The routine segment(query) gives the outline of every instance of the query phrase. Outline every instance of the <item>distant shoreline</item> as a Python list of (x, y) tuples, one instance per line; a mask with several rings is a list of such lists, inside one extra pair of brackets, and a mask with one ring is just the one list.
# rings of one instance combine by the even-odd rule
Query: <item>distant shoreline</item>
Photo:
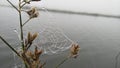
[[(77, 12), (73, 11), (61, 10), (51, 9), (47, 8), (46, 7), (47, 11), (51, 12), (62, 13), (71, 14), (84, 15), (89, 16), (102, 17), (112, 18), (116, 18), (120, 19), (120, 16), (115, 15), (111, 15), (105, 14), (95, 13), (83, 12)], [(1, 5), (0, 3), (0, 7), (8, 7), (13, 8), (11, 6), (7, 5)], [(23, 8), (27, 9), (31, 7), (26, 6)], [(43, 9), (39, 8), (40, 11), (45, 11)]]

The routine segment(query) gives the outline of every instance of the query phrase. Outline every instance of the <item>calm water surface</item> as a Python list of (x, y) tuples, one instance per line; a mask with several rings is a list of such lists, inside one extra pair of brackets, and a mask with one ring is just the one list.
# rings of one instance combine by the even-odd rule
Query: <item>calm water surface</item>
[[(118, 53), (120, 50), (120, 19), (109, 18), (99, 17), (85, 16), (81, 15), (67, 14), (61, 13), (43, 12), (41, 10), (39, 19), (35, 19), (31, 21), (30, 22), (30, 23), (26, 25), (28, 29), (29, 28), (34, 29), (36, 28), (36, 31), (40, 31), (40, 29), (39, 28), (41, 23), (45, 23), (49, 22), (55, 24), (60, 27), (67, 36), (74, 41), (78, 42), (80, 44), (81, 50), (77, 59), (71, 59), (69, 60), (59, 68), (114, 68), (115, 66), (115, 57)], [(18, 21), (19, 20), (17, 14), (16, 16), (17, 12), (14, 9), (10, 8), (0, 7), (0, 35), (4, 36), (5, 39), (14, 46), (18, 45), (16, 44), (18, 40), (18, 38), (16, 41), (17, 36), (14, 32), (13, 30), (19, 26)], [(13, 68), (13, 65), (15, 62), (13, 55), (10, 49), (0, 40), (0, 68)], [(47, 63), (46, 68), (53, 68), (56, 63), (57, 63), (67, 55), (67, 51), (64, 55), (63, 53), (52, 55), (46, 56), (43, 59), (47, 58)], [(25, 13), (24, 16), (23, 14), (24, 20), (28, 17), (27, 16)], [(118, 58), (118, 63), (120, 64), (120, 60), (119, 60), (120, 58)], [(118, 64), (118, 68), (120, 67), (120, 65), (119, 65)]]

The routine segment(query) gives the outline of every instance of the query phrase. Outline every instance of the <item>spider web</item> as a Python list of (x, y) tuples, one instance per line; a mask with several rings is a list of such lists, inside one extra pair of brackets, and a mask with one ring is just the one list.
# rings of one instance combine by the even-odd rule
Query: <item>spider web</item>
[(70, 45), (72, 44), (72, 40), (67, 37), (58, 27), (54, 26), (49, 26), (48, 28), (48, 26), (41, 32), (39, 32), (39, 35), (37, 39), (36, 38), (37, 42), (36, 41), (37, 45), (37, 46), (43, 49), (45, 54), (49, 54), (58, 53), (66, 50), (69, 49)]
[[(45, 55), (46, 54), (53, 54), (57, 53), (62, 52), (70, 48), (70, 47), (73, 42), (70, 38), (67, 37), (57, 24), (54, 20), (54, 16), (52, 16), (50, 12), (48, 12), (46, 8), (43, 7), (42, 10), (44, 11), (40, 11), (40, 16), (38, 18), (34, 19), (33, 19), (26, 24), (23, 29), (24, 31), (24, 40), (27, 36), (27, 33), (30, 32), (33, 34), (33, 33), (38, 32), (39, 34), (37, 38), (37, 40), (36, 38), (33, 44), (34, 45), (42, 49), (43, 49)], [(19, 33), (20, 35), (19, 31), (21, 30), (15, 30), (15, 31), (20, 37)]]
[[(64, 33), (58, 25), (57, 27), (57, 22), (54, 21), (55, 18), (54, 17), (50, 12), (48, 12), (46, 8), (42, 8), (43, 11), (40, 11), (40, 16), (38, 18), (30, 20), (23, 28), (24, 34), (24, 40), (27, 36), (28, 32), (31, 32), (32, 34), (36, 32), (38, 32), (39, 35), (38, 36), (33, 42), (32, 46), (34, 46), (34, 45), (43, 50), (43, 54), (51, 55), (54, 54), (60, 54), (58, 53), (63, 52), (67, 50), (68, 50), (73, 42), (69, 37), (68, 39), (68, 36), (64, 34)], [(18, 60), (17, 61), (15, 64), (14, 62), (14, 68), (23, 68), (24, 66), (20, 61), (20, 60), (14, 53), (13, 57), (14, 55), (14, 61)], [(20, 40), (20, 29), (19, 31), (18, 27), (15, 27), (18, 29), (14, 29), (14, 32), (16, 32)], [(16, 47), (17, 50), (21, 50), (20, 46), (19, 45), (17, 46)]]

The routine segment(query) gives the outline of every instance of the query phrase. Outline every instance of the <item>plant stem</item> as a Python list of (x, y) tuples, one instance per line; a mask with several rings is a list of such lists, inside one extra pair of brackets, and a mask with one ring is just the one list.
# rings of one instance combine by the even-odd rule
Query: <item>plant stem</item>
[(16, 5), (14, 5), (8, 0), (7, 0), (12, 6), (13, 7), (18, 11), (19, 11), (17, 7), (14, 6)]
[(55, 68), (59, 68), (63, 63), (69, 59), (69, 57), (66, 57), (65, 59), (58, 64)]
[(19, 14), (20, 26), (21, 38), (21, 42), (22, 48), (24, 51), (24, 45), (23, 34), (22, 21), (21, 8), (21, 0), (19, 0)]
[(26, 21), (25, 22), (22, 26), (24, 26), (27, 22), (31, 20), (31, 18), (30, 18)]
[(9, 48), (13, 51), (20, 57), (19, 53), (10, 45), (7, 41), (0, 36), (0, 38)]
[[(23, 31), (22, 19), (21, 8), (22, 8), (21, 5), (21, 0), (19, 0), (19, 15), (20, 27), (21, 39), (21, 45), (24, 52), (25, 49), (24, 44)], [(28, 68), (27, 63), (25, 63), (25, 60), (22, 58), (24, 62), (25, 67), (26, 68)]]

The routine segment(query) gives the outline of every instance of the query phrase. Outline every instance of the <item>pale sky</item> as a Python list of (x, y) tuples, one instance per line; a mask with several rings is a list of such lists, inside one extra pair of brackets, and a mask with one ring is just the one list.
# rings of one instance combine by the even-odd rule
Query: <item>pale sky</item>
[[(31, 3), (34, 5), (40, 7), (42, 7), (54, 9), (64, 10), (75, 11), (80, 12), (78, 11), (82, 12), (86, 12), (99, 13), (107, 14), (120, 15), (120, 0), (42, 0), (41, 2), (35, 3)], [(4, 4), (8, 5), (7, 1), (5, 0), (0, 0), (0, 4)], [(16, 0), (12, 0), (10, 1), (14, 1)]]

